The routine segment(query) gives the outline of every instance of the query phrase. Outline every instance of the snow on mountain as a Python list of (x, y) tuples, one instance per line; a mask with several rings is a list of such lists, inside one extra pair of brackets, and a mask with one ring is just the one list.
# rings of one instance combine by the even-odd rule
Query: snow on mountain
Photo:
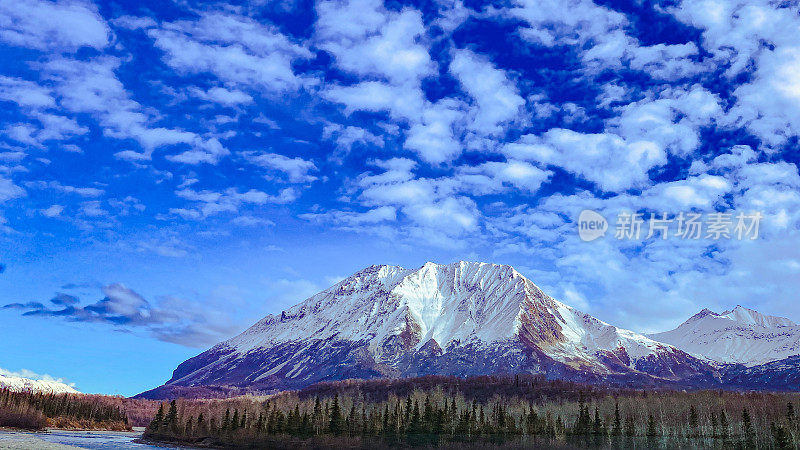
[(692, 317), (675, 329), (670, 331), (649, 335), (653, 339), (671, 344), (684, 351), (702, 358), (721, 363), (732, 363), (743, 364), (749, 367), (780, 360), (800, 354), (800, 326), (786, 318), (766, 315), (737, 305), (733, 310), (718, 314), (706, 309)]
[(602, 377), (630, 375), (673, 379), (707, 373), (714, 369), (674, 347), (633, 332), (615, 327), (553, 299), (510, 266), (468, 262), (445, 265), (427, 263), (416, 270), (392, 266), (370, 266), (278, 315), (269, 315), (244, 332), (181, 364), (167, 385), (184, 386), (217, 385), (239, 386), (300, 387), (322, 380), (387, 376), (414, 376), (432, 373), (458, 375), (524, 372), (574, 378), (590, 374)]
[(41, 379), (33, 379), (20, 376), (11, 372), (0, 369), (0, 388), (21, 392), (31, 392), (54, 393), (58, 394), (65, 393), (80, 393), (75, 388), (65, 383), (60, 380), (56, 380), (49, 377), (45, 377)]

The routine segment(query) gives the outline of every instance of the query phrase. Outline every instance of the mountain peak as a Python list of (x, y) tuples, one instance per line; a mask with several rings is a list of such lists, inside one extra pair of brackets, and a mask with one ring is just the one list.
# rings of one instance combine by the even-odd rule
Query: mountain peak
[(774, 328), (790, 326), (797, 326), (794, 322), (787, 318), (763, 314), (755, 310), (744, 307), (738, 304), (733, 310), (723, 312), (720, 316), (741, 323), (755, 325), (767, 328)]
[(718, 316), (718, 314), (714, 312), (707, 308), (705, 308), (699, 312), (688, 319), (686, 322), (693, 322), (699, 320), (708, 316)]
[(181, 364), (167, 384), (183, 386), (210, 384), (243, 385), (262, 384), (284, 388), (302, 387), (321, 380), (385, 376), (414, 376), (425, 374), (460, 375), (522, 372), (562, 374), (594, 374), (598, 376), (675, 377), (677, 373), (699, 374), (704, 364), (671, 346), (651, 340), (639, 334), (612, 326), (552, 298), (509, 265), (463, 261), (448, 264), (426, 263), (416, 269), (381, 265), (368, 267), (277, 315), (267, 316), (246, 331)]

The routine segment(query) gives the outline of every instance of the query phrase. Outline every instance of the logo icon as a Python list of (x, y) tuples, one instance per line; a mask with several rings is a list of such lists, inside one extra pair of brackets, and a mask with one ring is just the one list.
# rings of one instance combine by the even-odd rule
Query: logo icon
[(581, 240), (585, 242), (589, 242), (604, 236), (608, 228), (608, 223), (604, 217), (598, 213), (592, 210), (583, 210), (580, 214), (578, 220), (578, 233)]

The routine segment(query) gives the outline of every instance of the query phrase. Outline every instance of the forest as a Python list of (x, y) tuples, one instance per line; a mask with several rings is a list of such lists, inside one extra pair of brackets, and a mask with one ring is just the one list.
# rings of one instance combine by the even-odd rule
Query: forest
[(161, 405), (144, 436), (151, 440), (214, 447), (326, 448), (450, 447), (498, 447), (629, 448), (795, 448), (800, 423), (795, 412), (800, 403), (800, 395), (787, 393), (750, 393), (723, 391), (684, 392), (663, 390), (606, 389), (560, 381), (548, 381), (540, 377), (519, 375), (511, 377), (488, 376), (463, 379), (448, 377), (429, 377), (401, 380), (348, 381), (318, 384), (304, 390), (259, 397), (240, 397), (223, 400), (176, 400)]
[(39, 430), (47, 428), (98, 430), (130, 430), (132, 426), (149, 423), (157, 406), (156, 402), (101, 395), (38, 393), (30, 392), (18, 392), (0, 388), (0, 427), (7, 427), (31, 430)]

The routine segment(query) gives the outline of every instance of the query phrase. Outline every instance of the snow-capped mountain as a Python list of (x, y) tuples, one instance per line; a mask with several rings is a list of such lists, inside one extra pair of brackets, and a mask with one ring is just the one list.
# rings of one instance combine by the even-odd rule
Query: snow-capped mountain
[(299, 388), (323, 380), (409, 376), (430, 374), (469, 375), (525, 372), (578, 380), (633, 379), (652, 384), (656, 380), (712, 379), (716, 374), (710, 365), (674, 347), (606, 323), (553, 299), (510, 266), (468, 262), (445, 265), (428, 263), (416, 269), (387, 266), (370, 266), (278, 315), (267, 316), (240, 335), (219, 344), (178, 366), (166, 386), (228, 386), (264, 388)]
[(693, 316), (674, 330), (650, 335), (655, 340), (668, 343), (696, 356), (720, 363), (743, 364), (749, 367), (785, 359), (800, 354), (800, 326), (786, 318), (770, 316), (737, 305), (733, 310), (718, 314), (706, 309)]
[(7, 373), (0, 373), (0, 388), (21, 392), (30, 392), (53, 393), (57, 394), (66, 393), (80, 393), (76, 389), (69, 385), (57, 380), (39, 379), (32, 379), (14, 375)]

